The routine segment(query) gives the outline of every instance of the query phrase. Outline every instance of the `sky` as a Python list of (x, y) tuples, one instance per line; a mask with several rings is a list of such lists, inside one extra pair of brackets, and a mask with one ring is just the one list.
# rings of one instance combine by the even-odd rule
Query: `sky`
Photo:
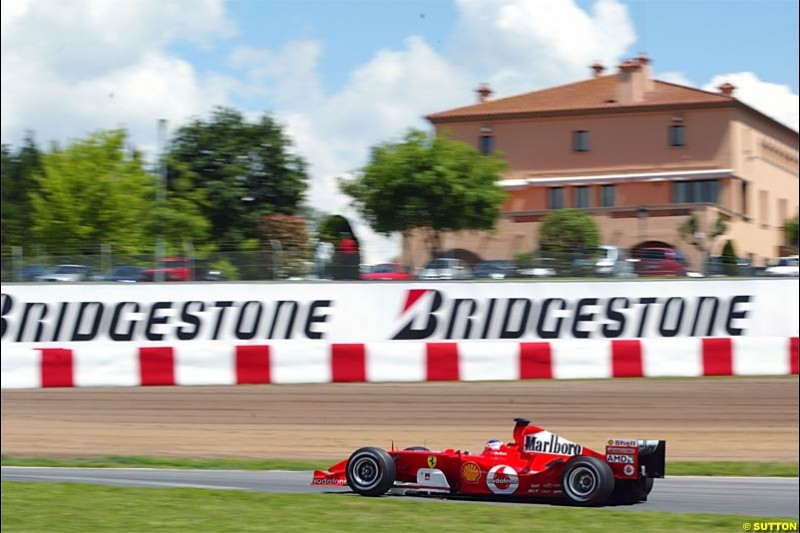
[[(736, 97), (798, 130), (798, 0), (204, 0), (62, 0), (3, 0), (0, 5), (2, 78), (0, 90), (1, 142), (19, 144), (26, 131), (33, 131), (39, 143), (67, 142), (99, 129), (126, 127), (136, 148), (155, 154), (158, 119), (166, 118), (172, 131), (192, 117), (206, 117), (215, 105), (233, 106), (253, 118), (267, 112), (281, 122), (310, 167), (309, 204), (325, 212), (354, 216), (349, 200), (337, 190), (336, 177), (353, 174), (367, 162), (371, 145), (399, 139), (410, 127), (430, 129), (423, 115), (473, 103), (477, 85), (488, 82), (498, 98), (589, 78), (589, 64), (599, 60), (609, 68), (643, 51), (651, 57), (656, 78), (709, 90), (728, 80), (737, 86)], [(399, 238), (382, 238), (357, 221), (356, 230), (368, 263), (399, 256)]]

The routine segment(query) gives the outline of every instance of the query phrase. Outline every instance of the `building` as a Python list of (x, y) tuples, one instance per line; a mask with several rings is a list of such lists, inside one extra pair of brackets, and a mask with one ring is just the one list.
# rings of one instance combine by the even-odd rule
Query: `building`
[[(652, 79), (650, 60), (643, 55), (619, 65), (618, 72), (604, 76), (601, 64), (592, 65), (593, 76), (588, 80), (502, 99), (491, 99), (491, 90), (485, 85), (478, 89), (479, 102), (473, 105), (436, 113), (427, 117), (437, 130), (486, 152), (503, 152), (510, 169), (499, 184), (509, 193), (495, 232), (451, 232), (444, 237), (443, 250), (470, 252), (483, 259), (512, 258), (516, 252), (535, 251), (539, 221), (554, 209), (573, 207), (587, 211), (597, 219), (604, 243), (631, 249), (656, 243), (681, 249), (695, 269), (701, 268), (701, 247), (718, 256), (726, 239), (733, 239), (739, 254), (759, 266), (779, 256), (783, 242), (782, 225), (798, 212), (798, 133), (736, 99), (733, 85), (725, 83), (714, 93)], [(677, 228), (693, 213), (699, 218), (701, 229), (709, 227), (720, 215), (728, 222), (728, 234), (714, 241), (699, 233), (697, 246), (682, 239)], [(407, 262), (416, 266), (427, 261), (429, 252), (421, 233), (413, 236), (404, 248)]]

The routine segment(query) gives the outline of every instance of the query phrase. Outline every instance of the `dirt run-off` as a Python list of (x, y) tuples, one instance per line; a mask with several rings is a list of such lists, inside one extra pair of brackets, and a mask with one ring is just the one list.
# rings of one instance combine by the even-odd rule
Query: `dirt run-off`
[(425, 445), (433, 449), (450, 447), (478, 451), (488, 438), (510, 439), (514, 416), (523, 416), (574, 441), (601, 449), (607, 437), (667, 439), (670, 459), (710, 460), (798, 461), (798, 381), (797, 377), (761, 379), (735, 378), (710, 379), (413, 383), (409, 384), (354, 384), (10, 390), (2, 390), (2, 453), (7, 455), (50, 456), (133, 455), (214, 457), (225, 456), (286, 459), (339, 458), (364, 445), (395, 446)]

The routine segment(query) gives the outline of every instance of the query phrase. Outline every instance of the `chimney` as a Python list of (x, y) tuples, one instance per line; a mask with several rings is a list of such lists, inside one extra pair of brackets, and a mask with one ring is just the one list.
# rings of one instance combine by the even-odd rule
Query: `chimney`
[(590, 67), (592, 69), (594, 78), (598, 78), (603, 75), (601, 74), (604, 72), (605, 68), (599, 61), (595, 61)]
[(642, 79), (643, 74), (642, 70), (642, 66), (637, 60), (628, 60), (620, 64), (617, 82), (617, 91), (616, 100), (623, 105), (636, 103), (643, 100), (644, 94)]
[(640, 53), (635, 59), (641, 65), (643, 89), (644, 93), (650, 92), (654, 90), (654, 85), (652, 77), (651, 59), (644, 53)]
[(736, 88), (734, 85), (729, 82), (726, 82), (721, 85), (718, 88), (721, 94), (725, 95), (723, 96), (733, 97), (733, 94)]
[(475, 90), (478, 95), (478, 103), (484, 103), (489, 101), (492, 93), (493, 92), (490, 88), (487, 83), (483, 83)]

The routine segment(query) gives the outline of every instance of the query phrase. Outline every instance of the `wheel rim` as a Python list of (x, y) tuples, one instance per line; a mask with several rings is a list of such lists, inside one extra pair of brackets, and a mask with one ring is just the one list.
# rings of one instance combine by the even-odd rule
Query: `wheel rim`
[(584, 501), (588, 499), (595, 490), (598, 484), (597, 475), (593, 470), (587, 467), (578, 467), (570, 472), (565, 489), (573, 499)]
[(355, 460), (351, 471), (353, 480), (359, 487), (366, 490), (372, 488), (377, 485), (380, 480), (380, 469), (376, 460), (371, 457), (362, 457)]

